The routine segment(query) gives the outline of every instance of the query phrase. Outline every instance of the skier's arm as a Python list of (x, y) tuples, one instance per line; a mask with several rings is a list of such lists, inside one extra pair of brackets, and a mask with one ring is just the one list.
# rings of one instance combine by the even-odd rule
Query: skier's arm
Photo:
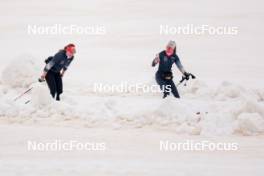
[(62, 69), (60, 73), (61, 77), (63, 77), (67, 69), (71, 62), (70, 62), (66, 64)]
[(60, 73), (60, 76), (63, 77), (66, 70), (62, 69)]
[(44, 68), (44, 72), (48, 72), (56, 63), (60, 63), (59, 62), (62, 57), (61, 58), (61, 53), (60, 52), (56, 54), (55, 55), (51, 61), (47, 63), (45, 67)]
[(160, 61), (159, 55), (156, 55), (155, 59), (152, 61), (152, 67), (155, 67)]
[(52, 60), (48, 62), (44, 68), (43, 72), (41, 76), (41, 79), (44, 80), (46, 76), (48, 71), (57, 63), (58, 63), (61, 58), (61, 53), (60, 52), (56, 54), (55, 55)]
[(74, 58), (71, 59), (65, 64), (60, 73), (61, 77), (65, 76), (64, 75), (64, 74), (68, 68), (71, 63), (73, 59)]
[(63, 67), (63, 71), (66, 71), (73, 60), (73, 58), (72, 58), (69, 60), (68, 61)]
[(175, 59), (175, 63), (180, 71), (181, 71), (184, 76), (184, 77), (187, 81), (191, 75), (192, 79), (195, 79), (195, 76), (193, 74), (186, 72), (180, 61), (179, 57), (177, 55), (176, 61)]
[(178, 56), (177, 55), (177, 59), (176, 57), (175, 63), (178, 68), (182, 73), (183, 74), (187, 73), (186, 72), (182, 64), (181, 63), (181, 62)]

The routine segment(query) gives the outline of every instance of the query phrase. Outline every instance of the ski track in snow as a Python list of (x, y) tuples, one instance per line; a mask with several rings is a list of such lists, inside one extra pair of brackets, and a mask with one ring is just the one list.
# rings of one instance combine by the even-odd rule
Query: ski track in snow
[[(5, 123), (36, 123), (52, 125), (91, 127), (106, 126), (116, 129), (129, 128), (157, 128), (171, 131), (177, 133), (184, 133), (196, 135), (226, 135), (237, 134), (250, 135), (263, 134), (264, 130), (264, 89), (249, 89), (226, 82), (221, 83), (218, 87), (212, 88), (208, 86), (200, 80), (193, 80), (189, 81), (187, 86), (180, 85), (179, 90), (183, 99), (178, 100), (170, 96), (166, 99), (162, 99), (160, 94), (147, 94), (140, 92), (136, 94), (130, 93), (114, 93), (110, 94), (93, 92), (93, 85), (80, 85), (68, 84), (61, 102), (56, 102), (51, 99), (45, 83), (34, 83), (35, 79), (34, 75), (38, 74), (39, 67), (31, 56), (21, 56), (19, 59), (12, 62), (3, 70), (1, 79), (0, 92), (1, 96), (0, 107), (0, 111), (1, 121)], [(13, 102), (13, 98), (31, 86), (34, 87), (32, 91), (18, 100)], [(23, 68), (27, 68), (27, 72), (24, 72)], [(29, 99), (31, 103), (25, 104)]]

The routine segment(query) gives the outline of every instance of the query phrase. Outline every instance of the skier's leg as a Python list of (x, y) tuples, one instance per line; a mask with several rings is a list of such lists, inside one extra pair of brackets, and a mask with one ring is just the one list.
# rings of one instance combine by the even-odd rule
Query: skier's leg
[(59, 101), (60, 101), (60, 94), (64, 93), (63, 92), (63, 86), (62, 79), (60, 75), (61, 74), (56, 74), (56, 78), (55, 76), (56, 80), (56, 89), (57, 87), (56, 93), (57, 91), (56, 100)]
[(174, 81), (173, 80), (169, 80), (169, 84), (171, 85), (171, 91), (174, 96), (174, 97), (179, 98), (180, 98), (177, 88), (175, 85)]
[(159, 73), (157, 72), (155, 76), (157, 84), (159, 84), (160, 88), (163, 92), (163, 98), (164, 98), (168, 97), (166, 96), (169, 95), (169, 91), (167, 89), (166, 91), (167, 81), (163, 79)]
[(56, 86), (55, 75), (50, 71), (49, 71), (46, 76), (45, 78), (50, 91), (50, 93), (54, 99), (56, 92), (56, 88), (57, 90)]

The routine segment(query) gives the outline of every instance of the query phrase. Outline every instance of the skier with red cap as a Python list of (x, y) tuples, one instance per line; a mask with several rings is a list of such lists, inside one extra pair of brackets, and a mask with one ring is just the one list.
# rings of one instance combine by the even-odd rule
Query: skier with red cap
[(160, 87), (163, 92), (163, 98), (167, 97), (171, 92), (176, 98), (180, 98), (178, 91), (173, 81), (173, 75), (171, 70), (174, 63), (176, 65), (183, 75), (184, 79), (188, 80), (191, 75), (193, 78), (193, 75), (185, 71), (184, 67), (183, 67), (177, 54), (176, 53), (176, 45), (175, 41), (169, 41), (169, 42), (166, 47), (166, 49), (158, 54), (157, 55), (153, 61), (152, 64), (153, 67), (159, 64), (158, 71), (157, 71), (155, 76), (156, 80)]
[(70, 65), (74, 58), (74, 54), (76, 53), (75, 45), (73, 44), (68, 44), (61, 50), (52, 57), (50, 57), (44, 61), (47, 63), (41, 76), (40, 81), (42, 81), (46, 80), (52, 96), (54, 99), (55, 97), (58, 102), (60, 100), (60, 96), (63, 92), (63, 85), (62, 78), (69, 65)]

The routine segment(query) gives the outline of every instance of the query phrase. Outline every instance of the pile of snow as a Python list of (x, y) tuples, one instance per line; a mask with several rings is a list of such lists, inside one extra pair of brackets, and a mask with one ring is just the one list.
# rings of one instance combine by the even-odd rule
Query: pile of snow
[(31, 99), (32, 104), (37, 108), (41, 108), (45, 106), (47, 106), (53, 103), (52, 99), (46, 85), (38, 83), (39, 84), (35, 84), (32, 90)]
[(237, 131), (243, 134), (247, 135), (258, 134), (264, 132), (264, 121), (263, 116), (257, 113), (243, 113), (239, 115), (237, 119)]
[[(53, 101), (49, 93), (46, 83), (38, 83), (30, 84), (36, 80), (35, 75), (39, 74), (40, 70), (35, 59), (31, 57), (22, 57), (10, 63), (4, 70), (1, 76), (4, 84), (0, 86), (0, 92), (1, 96), (0, 105), (0, 116), (6, 120), (19, 123), (25, 120), (29, 123), (39, 122), (45, 119), (45, 123), (53, 125), (59, 122), (62, 124), (93, 127), (106, 125), (117, 129), (130, 127), (137, 128), (143, 128), (147, 127), (163, 129), (172, 131), (176, 133), (184, 133), (198, 135), (227, 135), (234, 134), (255, 135), (264, 133), (264, 105), (263, 100), (264, 91), (261, 89), (249, 89), (228, 82), (224, 82), (215, 88), (207, 86), (205, 83), (199, 80), (192, 80), (188, 82), (187, 86), (179, 85), (179, 90), (183, 98), (179, 100), (171, 96), (165, 99), (161, 99), (161, 94), (134, 94), (129, 92), (111, 95), (94, 93), (82, 85), (75, 87), (66, 86), (72, 91), (66, 90), (65, 96), (63, 93), (61, 102)], [(13, 101), (13, 97), (31, 86), (33, 87), (32, 91), (17, 101)], [(4, 91), (7, 86), (13, 91)], [(29, 100), (28, 104), (24, 103)]]
[(8, 86), (12, 88), (17, 88), (26, 87), (37, 80), (37, 75), (41, 74), (40, 73), (40, 68), (38, 63), (34, 57), (30, 55), (24, 54), (26, 55), (19, 56), (13, 59), (5, 68), (2, 72), (1, 77), (1, 78), (3, 85)]

